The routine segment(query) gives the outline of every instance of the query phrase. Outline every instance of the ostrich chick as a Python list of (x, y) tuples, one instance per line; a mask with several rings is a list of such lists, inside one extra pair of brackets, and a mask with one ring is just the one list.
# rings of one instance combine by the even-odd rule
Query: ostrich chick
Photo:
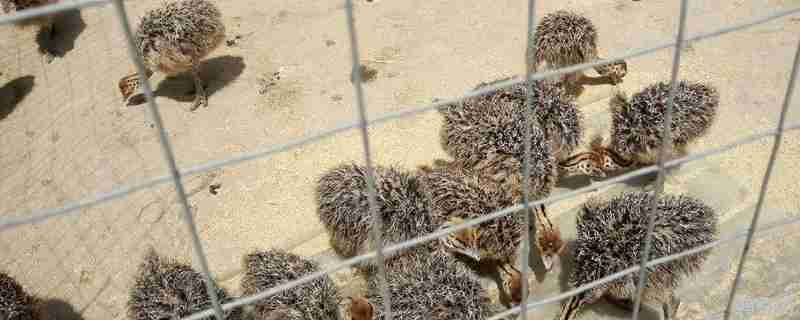
[[(403, 320), (421, 319), (440, 320), (472, 320), (485, 319), (500, 311), (498, 306), (492, 304), (488, 295), (475, 275), (465, 266), (449, 254), (440, 250), (430, 250), (423, 247), (417, 248), (401, 259), (402, 263), (389, 266), (386, 279), (391, 298), (393, 318)], [(376, 277), (371, 277), (368, 282), (368, 293), (364, 296), (352, 297), (347, 311), (351, 320), (375, 320), (384, 319), (383, 300), (381, 296), (379, 284)]]
[[(15, 26), (21, 30), (27, 30), (32, 27), (38, 27), (39, 32), (42, 32), (46, 40), (52, 40), (55, 35), (55, 28), (52, 14), (33, 18), (25, 19), (19, 22), (15, 23)], [(0, 0), (0, 4), (5, 14), (10, 14), (28, 9), (57, 3), (59, 0)], [(45, 62), (50, 63), (54, 58), (54, 54), (47, 48), (43, 46), (38, 49), (44, 58)]]
[[(146, 75), (149, 80), (155, 70), (172, 77), (183, 72), (190, 71), (193, 77), (195, 98), (190, 110), (194, 112), (199, 106), (207, 107), (207, 98), (203, 84), (199, 76), (199, 63), (223, 42), (225, 35), (225, 29), (220, 11), (210, 0), (180, 0), (169, 2), (159, 8), (147, 12), (142, 19), (136, 32), (136, 43), (137, 49), (143, 60), (147, 71)], [(131, 104), (134, 96), (143, 94), (138, 74), (134, 73), (121, 79), (119, 83), (119, 88), (126, 103)]]
[[(456, 104), (442, 106), (439, 110), (444, 119), (441, 135), (442, 147), (451, 156), (471, 169), (475, 169), (507, 172), (501, 176), (521, 179), (525, 142), (527, 108), (526, 103), (527, 87), (523, 84), (518, 84), (480, 96), (469, 98)], [(531, 197), (537, 199), (549, 195), (557, 179), (557, 158), (568, 156), (580, 142), (582, 131), (582, 118), (576, 107), (562, 98), (560, 89), (551, 84), (539, 81), (533, 84), (532, 98), (535, 118), (530, 120), (530, 173)], [(482, 83), (478, 88), (488, 85)]]
[[(574, 12), (559, 10), (544, 16), (536, 29), (534, 46), (527, 57), (532, 60), (534, 73), (545, 62), (552, 68), (561, 68), (573, 65), (592, 62), (599, 60), (597, 46), (598, 37), (596, 28), (589, 19)], [(621, 82), (623, 78), (627, 73), (627, 63), (621, 60), (605, 65), (595, 67), (596, 72), (607, 79), (610, 83), (615, 85)], [(582, 86), (581, 81), (586, 77), (581, 70), (565, 77), (568, 85), (575, 88), (579, 91)]]
[[(327, 275), (312, 281), (260, 300), (255, 305), (255, 319), (320, 320), (340, 320), (338, 305), (339, 299), (339, 293), (332, 280)], [(284, 251), (272, 249), (264, 251), (256, 251), (244, 257), (243, 262), (245, 274), (242, 280), (242, 287), (244, 295), (252, 295), (318, 271), (319, 267), (316, 263)]]
[[(717, 217), (712, 209), (700, 201), (689, 197), (668, 195), (657, 197), (651, 192), (631, 192), (617, 196), (606, 202), (602, 202), (592, 199), (585, 204), (578, 216), (576, 245), (574, 253), (574, 267), (570, 279), (570, 286), (577, 287), (613, 274), (640, 263), (642, 250), (647, 230), (652, 201), (657, 200), (657, 208), (651, 246), (651, 260), (691, 249), (714, 241), (717, 236)], [(698, 271), (708, 255), (708, 250), (649, 268), (646, 286), (643, 291), (643, 300), (661, 302), (665, 319), (673, 319), (681, 301), (673, 293), (682, 279)], [(566, 320), (575, 318), (583, 305), (594, 302), (603, 296), (610, 302), (627, 309), (632, 308), (632, 300), (636, 292), (638, 273), (633, 273), (608, 283), (573, 296), (562, 308), (558, 319)]]
[[(164, 319), (173, 319), (182, 318), (197, 312), (203, 311), (212, 307), (211, 301), (206, 289), (206, 284), (201, 274), (193, 270), (190, 266), (162, 258), (151, 248), (147, 254), (136, 275), (127, 306), (128, 319), (139, 320)], [(225, 319), (237, 320), (241, 318), (241, 310), (237, 308), (224, 312)], [(217, 294), (221, 303), (227, 302), (230, 298), (225, 290), (217, 287)], [(206, 319), (212, 319), (215, 317), (207, 317)]]
[(15, 279), (0, 271), (0, 319), (5, 320), (37, 320), (42, 318), (38, 306), (38, 299), (26, 293), (22, 287)]
[[(441, 167), (421, 170), (427, 195), (430, 200), (437, 221), (443, 221), (445, 227), (490, 214), (518, 203), (521, 199), (521, 193), (510, 192), (500, 184), (460, 168), (454, 167)], [(466, 229), (442, 239), (444, 247), (450, 251), (462, 254), (476, 261), (491, 260), (498, 262), (502, 271), (504, 287), (512, 298), (512, 303), (517, 304), (522, 296), (519, 272), (514, 268), (525, 225), (522, 217), (517, 214), (510, 214), (484, 222), (476, 227)], [(565, 242), (561, 240), (560, 230), (549, 220), (543, 205), (535, 208), (537, 232), (535, 244), (539, 250), (545, 269), (549, 271), (565, 248)]]
[[(367, 171), (365, 167), (351, 163), (339, 165), (325, 172), (317, 182), (316, 191), (317, 213), (322, 223), (329, 233), (332, 247), (342, 256), (350, 257), (376, 250), (371, 235), (371, 230), (376, 223), (369, 207), (367, 184)], [(437, 228), (417, 177), (410, 173), (391, 167), (376, 166), (374, 170), (377, 209), (382, 221), (382, 244), (386, 245), (407, 240), (433, 232)], [(358, 267), (374, 267), (375, 260), (371, 260)], [(389, 258), (402, 254), (405, 249), (392, 254)]]
[[(577, 154), (559, 164), (562, 170), (570, 166), (575, 171), (591, 176), (602, 177), (608, 172), (637, 165), (645, 165), (655, 163), (662, 144), (662, 132), (665, 119), (665, 108), (671, 85), (665, 82), (660, 82), (647, 87), (642, 91), (633, 95), (632, 99), (628, 99), (624, 93), (618, 92), (610, 101), (612, 120), (609, 146), (602, 146), (602, 141), (598, 137), (589, 152)], [(671, 128), (672, 145), (667, 150), (667, 160), (686, 155), (688, 145), (707, 133), (715, 119), (719, 101), (719, 95), (716, 89), (708, 84), (679, 81), (674, 99)]]

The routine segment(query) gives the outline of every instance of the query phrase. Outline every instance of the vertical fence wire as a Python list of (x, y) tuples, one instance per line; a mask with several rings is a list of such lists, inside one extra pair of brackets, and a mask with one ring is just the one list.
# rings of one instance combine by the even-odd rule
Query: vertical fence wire
[[(532, 56), (534, 52), (533, 47), (535, 44), (535, 0), (528, 0), (528, 20), (526, 34), (526, 43), (525, 58), (526, 72), (525, 70), (527, 88), (525, 101), (526, 111), (524, 125), (524, 146), (522, 187), (522, 191), (523, 208), (522, 213), (524, 217), (525, 225), (523, 232), (521, 259), (521, 288), (522, 292), (521, 303), (521, 314), (523, 320), (527, 320), (527, 302), (529, 298), (529, 285), (528, 280), (529, 270), (531, 228), (533, 212), (530, 205), (530, 201), (529, 197), (531, 189), (530, 182), (530, 167), (531, 151), (532, 125), (534, 113), (533, 98), (533, 82), (531, 78), (533, 66)], [(537, 230), (537, 232), (543, 232), (543, 230)]]
[(688, 8), (688, 0), (681, 0), (679, 19), (670, 80), (670, 90), (667, 96), (667, 100), (664, 106), (664, 121), (662, 131), (662, 144), (657, 158), (658, 168), (658, 174), (653, 198), (648, 219), (647, 231), (645, 237), (642, 252), (635, 297), (634, 302), (632, 320), (638, 320), (644, 289), (647, 283), (647, 270), (646, 266), (649, 259), (652, 243), (652, 235), (654, 228), (659, 200), (659, 196), (664, 190), (666, 171), (665, 164), (668, 150), (672, 154), (672, 117), (674, 109), (674, 100), (678, 86), (678, 76), (682, 51), (685, 45), (685, 41), (686, 24)]
[(377, 276), (381, 295), (383, 299), (384, 311), (384, 319), (391, 320), (391, 298), (387, 282), (382, 230), (383, 223), (381, 214), (376, 201), (375, 171), (372, 163), (368, 129), (368, 124), (361, 77), (360, 62), (356, 29), (354, 19), (352, 0), (345, 0), (346, 21), (351, 45), (352, 69), (351, 78), (355, 91), (358, 113), (358, 119), (360, 131), (362, 139), (364, 156), (367, 175), (368, 204), (372, 219), (371, 237), (376, 249), (376, 259), (378, 271)]
[(146, 96), (149, 114), (159, 134), (159, 140), (164, 158), (169, 168), (170, 174), (175, 185), (176, 192), (183, 212), (183, 216), (191, 238), (195, 257), (199, 263), (205, 283), (217, 320), (224, 320), (223, 311), (221, 307), (213, 278), (209, 270), (207, 260), (187, 198), (179, 171), (176, 164), (175, 157), (154, 98), (153, 92), (146, 75), (146, 69), (138, 53), (124, 4), (122, 0), (113, 0), (116, 14), (124, 33), (130, 57), (136, 68), (140, 80), (140, 84)]
[(737, 269), (737, 271), (724, 314), (724, 320), (729, 320), (730, 318), (737, 290), (741, 280), (741, 276), (750, 250), (754, 233), (758, 225), (758, 221), (763, 208), (763, 205), (771, 176), (781, 144), (785, 127), (786, 116), (793, 94), (798, 71), (800, 67), (800, 42), (799, 40), (789, 80), (778, 122), (773, 145), (765, 173), (762, 182), (759, 195), (746, 240)]

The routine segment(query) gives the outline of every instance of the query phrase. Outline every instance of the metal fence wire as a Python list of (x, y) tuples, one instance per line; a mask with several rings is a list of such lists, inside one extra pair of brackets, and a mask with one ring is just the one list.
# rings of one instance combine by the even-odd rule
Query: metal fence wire
[[(192, 320), (213, 316), (221, 320), (223, 311), (244, 306), (336, 271), (370, 259), (377, 259), (386, 320), (391, 318), (391, 299), (385, 279), (384, 256), (502, 216), (530, 210), (531, 206), (553, 203), (643, 175), (658, 172), (655, 191), (663, 193), (666, 169), (728, 151), (738, 146), (771, 137), (774, 141), (751, 223), (747, 231), (727, 235), (714, 242), (683, 252), (648, 261), (654, 216), (650, 215), (647, 235), (640, 264), (585, 285), (545, 299), (534, 301), (528, 297), (528, 290), (524, 290), (523, 304), (491, 317), (496, 320), (519, 312), (525, 315), (527, 310), (562, 300), (635, 272), (639, 273), (633, 318), (637, 320), (647, 268), (706, 250), (737, 239), (746, 238), (725, 312), (724, 319), (729, 319), (754, 234), (789, 224), (800, 222), (800, 218), (786, 219), (762, 226), (758, 224), (767, 190), (784, 133), (800, 128), (800, 123), (787, 124), (785, 120), (800, 63), (800, 41), (795, 55), (778, 122), (775, 128), (744, 137), (728, 144), (669, 161), (665, 160), (665, 151), (672, 142), (669, 129), (683, 48), (687, 43), (715, 37), (747, 28), (800, 12), (800, 8), (784, 10), (709, 32), (687, 37), (685, 33), (688, 0), (681, 0), (678, 28), (674, 41), (631, 50), (624, 54), (593, 62), (536, 73), (527, 71), (524, 79), (515, 78), (477, 89), (457, 98), (441, 100), (431, 104), (368, 119), (359, 69), (359, 52), (352, 0), (345, 0), (346, 26), (350, 41), (353, 81), (358, 111), (356, 121), (324, 130), (314, 134), (280, 144), (268, 146), (228, 158), (181, 169), (176, 165), (175, 156), (153, 95), (153, 90), (147, 81), (143, 82), (149, 114), (158, 133), (163, 156), (170, 174), (149, 179), (140, 183), (123, 186), (57, 207), (3, 215), (0, 219), (0, 232), (13, 228), (68, 214), (168, 182), (174, 184), (185, 223), (191, 237), (194, 254), (204, 276), (213, 307), (183, 319)], [(561, 193), (536, 201), (525, 198), (522, 203), (481, 217), (404, 242), (383, 246), (380, 233), (380, 216), (376, 209), (375, 180), (368, 131), (370, 125), (410, 116), (527, 81), (528, 87), (535, 81), (596, 67), (613, 61), (631, 58), (674, 47), (671, 75), (671, 88), (666, 106), (666, 119), (663, 129), (663, 141), (656, 165), (646, 167), (584, 187)], [(224, 304), (220, 302), (187, 197), (182, 178), (211, 170), (273, 155), (354, 128), (360, 129), (368, 177), (369, 204), (377, 225), (373, 228), (376, 251), (348, 259), (319, 271), (250, 296), (242, 297)], [(9, 24), (23, 19), (93, 6), (112, 5), (126, 38), (130, 56), (140, 76), (145, 75), (145, 68), (135, 49), (134, 39), (123, 0), (73, 0), (32, 9), (0, 17), (0, 24)], [(529, 51), (535, 37), (535, 0), (529, 0), (527, 33)], [(526, 227), (520, 261), (527, 266), (530, 249)], [(534, 107), (529, 96), (527, 100), (527, 121), (531, 120)], [(527, 155), (523, 164), (523, 174), (527, 177), (530, 173)], [(525, 139), (525, 155), (530, 154), (530, 139)], [(528, 268), (522, 267), (523, 279), (528, 279)], [(528, 227), (532, 222), (529, 214), (525, 214)], [(526, 58), (527, 70), (531, 70), (531, 60)], [(530, 179), (522, 179), (526, 190)]]

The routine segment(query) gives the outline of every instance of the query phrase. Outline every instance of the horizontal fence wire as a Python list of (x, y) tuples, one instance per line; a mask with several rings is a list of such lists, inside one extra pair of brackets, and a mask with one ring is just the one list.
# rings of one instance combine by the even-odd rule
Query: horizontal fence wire
[[(576, 295), (583, 292), (629, 275), (639, 270), (641, 266), (634, 266), (597, 280), (560, 294), (534, 302), (527, 304), (528, 309), (533, 309), (548, 304), (557, 302)], [(720, 245), (747, 237), (750, 231), (740, 231), (704, 245), (700, 246), (678, 253), (654, 259), (648, 262), (646, 266), (649, 268), (695, 254), (712, 249)], [(758, 234), (774, 229), (795, 224), (800, 222), (800, 217), (794, 217), (792, 218), (787, 218), (768, 224), (762, 227), (752, 232)], [(486, 320), (498, 320), (519, 312), (521, 306), (516, 306), (495, 315)]]
[[(345, 260), (321, 271), (319, 271), (250, 296), (237, 299), (223, 305), (223, 309), (227, 310), (252, 303), (291, 288), (311, 281), (332, 272), (372, 259), (376, 257), (375, 250), (371, 252), (351, 258)], [(444, 236), (518, 211), (524, 207), (521, 203), (450, 227), (444, 228), (432, 233), (402, 242), (389, 245), (384, 247), (384, 253), (390, 255), (395, 252), (415, 246)], [(573, 197), (657, 171), (657, 167), (655, 165), (638, 169), (619, 176), (598, 182), (591, 186), (582, 187), (571, 191), (561, 193), (539, 200), (527, 204), (532, 207), (542, 204), (545, 205)], [(664, 164), (665, 168), (670, 168), (725, 152), (734, 148), (751, 143), (777, 134), (777, 129), (772, 129), (743, 138), (729, 144), (669, 161)], [(768, 230), (782, 225), (800, 222), (800, 217), (780, 221), (758, 230)], [(198, 320), (213, 314), (210, 309), (203, 312), (184, 318), (183, 320)], [(719, 240), (713, 243), (708, 248), (743, 237), (744, 235), (738, 235), (727, 240)], [(639, 270), (638, 266), (625, 270), (623, 275), (616, 275), (610, 281)], [(784, 132), (800, 129), (800, 123), (784, 128)], [(675, 259), (664, 261), (657, 259), (650, 262), (649, 266), (657, 261), (661, 264)], [(540, 304), (529, 304), (529, 309)], [(679, 253), (680, 257), (687, 255)]]
[[(225, 311), (251, 304), (294, 287), (299, 286), (340, 270), (376, 258), (375, 250), (365, 254), (350, 258), (323, 269), (273, 287), (249, 296), (238, 298), (221, 306)], [(527, 304), (527, 309), (533, 309), (546, 304), (553, 303), (615, 280), (638, 271), (640, 267), (634, 266), (602, 278), (555, 296)], [(647, 265), (648, 268), (675, 260), (690, 255), (711, 249), (720, 245), (747, 237), (748, 231), (739, 231), (710, 243), (690, 249), (686, 251), (651, 260)], [(792, 217), (779, 220), (768, 224), (755, 230), (754, 234), (758, 234), (781, 227), (800, 223), (800, 217)], [(207, 309), (184, 318), (180, 320), (199, 320), (214, 315), (213, 309)], [(486, 320), (497, 320), (518, 313), (522, 305), (508, 309)], [(406, 241), (405, 245), (397, 244), (384, 247), (384, 253), (390, 254), (411, 246), (413, 241)]]
[[(365, 116), (358, 122), (345, 124), (281, 144), (229, 158), (208, 162), (181, 170), (177, 168), (153, 99), (152, 91), (146, 81), (144, 87), (150, 111), (162, 136), (161, 142), (166, 160), (170, 166), (170, 175), (156, 177), (140, 183), (115, 188), (110, 191), (74, 201), (57, 208), (38, 209), (19, 214), (7, 215), (0, 221), (0, 231), (27, 224), (34, 223), (89, 207), (170, 181), (174, 182), (179, 192), (182, 188), (181, 177), (264, 157), (322, 139), (346, 130), (372, 125), (432, 110), (527, 81), (534, 81), (604, 65), (614, 61), (636, 57), (664, 49), (681, 45), (679, 36), (678, 40), (632, 51), (610, 58), (534, 74), (526, 73), (525, 78), (502, 81), (465, 94), (459, 97), (430, 104), (425, 106), (387, 114), (368, 121)], [(782, 133), (800, 129), (800, 123), (784, 126), (782, 122), (777, 129), (767, 130), (741, 138), (732, 143), (638, 170), (585, 187), (503, 209), (421, 237), (386, 246), (382, 252), (388, 254), (503, 216), (533, 205), (548, 204), (589, 192), (643, 175), (724, 152), (741, 145), (754, 142), (767, 137), (776, 137), (778, 144)], [(343, 261), (325, 269), (247, 297), (240, 298), (220, 306), (206, 264), (203, 270), (212, 295), (213, 307), (185, 318), (190, 320), (216, 316), (221, 319), (222, 311), (249, 304), (349, 266), (377, 257), (381, 253), (380, 246), (378, 250)], [(75, 0), (61, 2), (8, 15), (0, 16), (0, 24), (8, 24), (35, 17), (65, 11), (109, 4), (112, 0)], [(758, 229), (754, 221), (747, 232), (739, 232), (711, 243), (680, 253), (652, 260), (645, 265), (649, 267), (713, 248), (724, 243), (747, 237), (749, 243), (754, 234), (790, 224), (800, 222), (800, 218), (785, 219)], [(523, 308), (532, 308), (560, 300), (640, 270), (640, 266), (635, 266), (559, 295), (512, 308), (491, 318), (495, 319), (519, 312)], [(744, 29), (799, 12), (800, 7), (775, 12), (762, 17), (686, 38), (686, 41), (697, 41)], [(195, 254), (205, 260), (196, 230), (192, 230), (191, 210), (184, 205), (184, 213), (189, 216), (186, 223), (195, 239)], [(122, 0), (113, 0), (121, 16), (121, 22), (127, 26), (127, 18), (122, 7)], [(144, 70), (140, 60), (133, 58), (141, 75)], [(770, 164), (773, 164), (777, 147), (773, 148)], [(127, 30), (126, 35), (130, 44), (132, 34)], [(369, 158), (369, 150), (365, 147), (365, 155)], [(768, 173), (763, 184), (766, 185), (769, 179)], [(182, 201), (186, 201), (184, 193)], [(361, 105), (361, 112), (365, 111)]]
[[(41, 221), (49, 218), (96, 205), (100, 203), (121, 197), (125, 195), (171, 181), (171, 176), (165, 175), (136, 184), (120, 187), (116, 187), (111, 191), (75, 201), (63, 206), (55, 208), (38, 209), (22, 213), (4, 214), (0, 222), (0, 231), (9, 228), (25, 224)], [(356, 121), (318, 132), (315, 134), (299, 138), (258, 150), (223, 159), (210, 161), (179, 171), (182, 178), (188, 176), (261, 158), (323, 139), (344, 131), (357, 128), (359, 124)], [(482, 95), (523, 82), (526, 79), (513, 79), (498, 82), (467, 93), (457, 98), (439, 101), (425, 106), (397, 112), (388, 113), (368, 121), (368, 125), (372, 125), (425, 112), (460, 102), (468, 98)], [(606, 64), (617, 60), (640, 56), (674, 46), (676, 42), (672, 41), (667, 43), (643, 49), (633, 50), (628, 53), (610, 58), (534, 74), (531, 79), (537, 80), (574, 72)], [(721, 35), (761, 24), (783, 17), (800, 12), (800, 7), (791, 9), (783, 10), (755, 19), (706, 33), (701, 33), (691, 37), (687, 37), (685, 41), (697, 41)], [(794, 129), (791, 125), (786, 129)]]
[(54, 14), (66, 11), (104, 5), (111, 3), (112, 0), (73, 0), (71, 1), (61, 1), (57, 3), (28, 9), (5, 15), (0, 15), (0, 25), (12, 23), (39, 16), (42, 16)]

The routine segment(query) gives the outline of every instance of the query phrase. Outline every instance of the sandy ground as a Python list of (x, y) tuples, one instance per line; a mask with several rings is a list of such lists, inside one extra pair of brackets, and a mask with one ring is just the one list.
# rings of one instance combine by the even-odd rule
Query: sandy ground
[[(19, 217), (35, 210), (58, 206), (167, 173), (157, 136), (148, 124), (145, 105), (123, 106), (116, 81), (133, 70), (112, 8), (88, 8), (60, 16), (55, 47), (61, 53), (52, 64), (42, 64), (34, 33), (2, 26), (0, 33), (0, 214)], [(209, 107), (189, 113), (188, 80), (153, 78), (158, 104), (179, 164), (183, 168), (277, 145), (355, 120), (356, 110), (349, 74), (351, 63), (343, 7), (339, 2), (238, 0), (219, 2), (233, 46), (222, 46), (204, 64), (202, 73), (210, 88)], [(451, 2), (381, 0), (369, 3), (357, 0), (356, 17), (363, 64), (377, 70), (376, 79), (364, 85), (370, 117), (420, 107), (435, 98), (457, 97), (478, 83), (523, 71), (527, 1), (468, 2), (455, 7)], [(161, 253), (192, 262), (191, 247), (172, 186), (166, 184), (68, 215), (0, 232), (0, 266), (36, 294), (51, 300), (62, 318), (109, 319), (122, 318), (131, 277), (146, 247), (154, 244)], [(325, 256), (330, 247), (314, 212), (313, 183), (320, 172), (345, 161), (363, 162), (360, 135), (351, 130), (282, 153), (184, 178), (211, 269), (223, 285), (237, 293), (240, 257), (255, 248), (280, 247), (308, 256)], [(683, 54), (680, 78), (713, 82), (722, 94), (716, 126), (693, 150), (707, 150), (775, 126), (800, 30), (800, 16), (790, 16), (741, 32), (691, 44)], [(763, 139), (683, 168), (669, 178), (667, 191), (687, 193), (705, 199), (718, 210), (729, 232), (740, 230), (749, 223), (773, 140)], [(536, 16), (564, 7), (590, 16), (600, 31), (600, 50), (605, 56), (668, 41), (676, 30), (679, 1), (580, 0), (539, 3)], [(798, 275), (790, 266), (800, 260), (800, 228), (775, 229), (782, 236), (759, 239), (742, 295), (748, 297), (738, 316), (792, 319), (800, 317)], [(410, 168), (444, 155), (438, 143), (439, 115), (429, 112), (369, 128), (375, 163)], [(800, 214), (800, 145), (797, 133), (786, 134), (768, 192), (764, 222)], [(699, 319), (720, 318), (741, 242), (714, 254), (719, 263), (688, 289), (682, 314)], [(797, 0), (738, 0), (734, 1), (691, 1), (688, 34), (708, 31), (800, 4)], [(667, 50), (629, 60), (629, 74), (619, 88), (634, 93), (648, 84), (668, 79), (673, 53)], [(607, 102), (611, 87), (590, 87), (580, 101), (590, 127), (602, 131), (608, 123)], [(551, 211), (568, 231), (576, 207), (585, 196), (553, 205)], [(548, 296), (563, 289), (556, 286), (557, 276), (538, 276), (534, 295)], [(129, 14), (134, 22), (159, 0), (128, 1)], [(789, 123), (800, 120), (799, 98), (790, 106)], [(559, 192), (586, 185), (586, 180), (561, 185)], [(553, 308), (539, 310), (541, 319), (552, 317)], [(221, 184), (218, 195), (208, 193), (209, 184)], [(347, 272), (336, 279), (346, 286)], [(258, 92), (265, 82), (271, 83), (262, 94)], [(611, 312), (612, 319), (626, 315)]]

